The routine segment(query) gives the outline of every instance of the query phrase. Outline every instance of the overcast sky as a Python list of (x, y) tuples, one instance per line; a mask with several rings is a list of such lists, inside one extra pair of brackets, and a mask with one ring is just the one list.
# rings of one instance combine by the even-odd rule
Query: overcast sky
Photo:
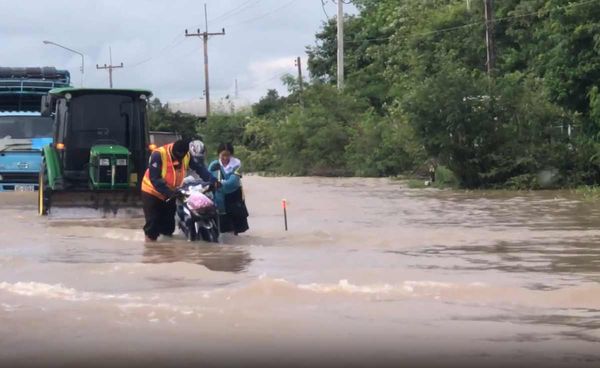
[[(109, 62), (109, 46), (111, 47), (113, 64), (124, 63), (124, 68), (115, 70), (113, 79), (115, 87), (134, 87), (151, 89), (162, 101), (181, 101), (201, 97), (204, 89), (202, 39), (198, 37), (184, 37), (184, 30), (205, 29), (203, 3), (208, 5), (209, 32), (218, 32), (224, 27), (227, 35), (210, 37), (209, 45), (211, 94), (213, 98), (234, 95), (236, 77), (238, 81), (240, 98), (255, 102), (269, 87), (285, 92), (279, 77), (285, 73), (296, 73), (294, 58), (301, 55), (306, 66), (305, 46), (314, 44), (314, 36), (326, 18), (320, 0), (71, 0), (0, 0), (2, 19), (0, 23), (0, 66), (54, 66), (68, 69), (71, 73), (73, 84), (79, 85), (81, 57), (55, 46), (42, 44), (42, 40), (49, 40), (82, 52), (85, 56), (84, 86), (89, 87), (108, 87), (108, 71), (96, 70), (96, 64), (102, 65)], [(332, 0), (327, 0), (325, 8), (330, 17), (336, 14), (336, 6)], [(353, 12), (353, 7), (346, 5), (348, 12)]]

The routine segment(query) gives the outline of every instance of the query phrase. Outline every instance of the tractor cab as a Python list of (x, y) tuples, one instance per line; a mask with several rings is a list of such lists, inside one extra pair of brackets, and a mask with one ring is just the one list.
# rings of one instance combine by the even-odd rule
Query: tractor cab
[(135, 206), (139, 199), (139, 189), (146, 166), (149, 153), (148, 133), (146, 123), (146, 103), (152, 92), (146, 90), (59, 88), (51, 90), (42, 102), (42, 115), (52, 115), (54, 119), (53, 144), (46, 146), (43, 151), (44, 160), (40, 176), (41, 186), (45, 189), (40, 191), (40, 214), (47, 213), (50, 208), (61, 206), (88, 207), (116, 212), (121, 208), (127, 206)]

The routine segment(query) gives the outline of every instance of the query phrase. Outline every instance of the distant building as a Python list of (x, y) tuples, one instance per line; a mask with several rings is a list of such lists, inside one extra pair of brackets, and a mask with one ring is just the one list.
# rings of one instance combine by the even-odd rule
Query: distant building
[[(235, 99), (228, 96), (215, 101), (211, 100), (211, 113), (231, 114), (247, 110), (251, 108), (251, 104), (249, 101), (242, 99)], [(206, 103), (204, 98), (196, 98), (187, 101), (171, 102), (167, 102), (167, 108), (172, 112), (179, 112), (191, 114), (200, 117), (206, 117)]]

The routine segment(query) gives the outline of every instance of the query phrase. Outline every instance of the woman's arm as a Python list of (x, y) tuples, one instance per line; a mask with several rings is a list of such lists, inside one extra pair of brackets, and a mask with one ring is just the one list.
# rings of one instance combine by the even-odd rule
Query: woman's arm
[(218, 160), (215, 160), (209, 164), (208, 169), (214, 176), (221, 179), (221, 189), (222, 193), (227, 194), (234, 192), (241, 187), (241, 175), (239, 172), (239, 168), (232, 173), (226, 175), (223, 170), (220, 168), (220, 164)]
[(230, 174), (226, 177), (223, 177), (222, 184), (222, 191), (226, 194), (232, 193), (239, 189), (241, 187), (241, 183), (240, 176), (237, 172), (235, 172)]

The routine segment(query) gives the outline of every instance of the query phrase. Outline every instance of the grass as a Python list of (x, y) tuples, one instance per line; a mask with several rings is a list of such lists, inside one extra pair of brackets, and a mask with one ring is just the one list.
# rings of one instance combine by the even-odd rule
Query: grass
[(586, 201), (600, 201), (600, 186), (581, 186), (576, 188), (572, 191), (576, 194), (579, 195)]
[(459, 182), (455, 175), (449, 169), (444, 166), (438, 166), (436, 169), (435, 176), (436, 180), (431, 183), (426, 179), (414, 179), (416, 178), (406, 179), (405, 181), (409, 188), (417, 189), (430, 188), (436, 188), (440, 189), (447, 188), (454, 188), (454, 189), (459, 187)]
[(426, 186), (425, 184), (425, 180), (417, 179), (406, 179), (408, 180), (404, 180), (408, 187), (412, 189), (421, 189), (428, 188), (427, 184)]

